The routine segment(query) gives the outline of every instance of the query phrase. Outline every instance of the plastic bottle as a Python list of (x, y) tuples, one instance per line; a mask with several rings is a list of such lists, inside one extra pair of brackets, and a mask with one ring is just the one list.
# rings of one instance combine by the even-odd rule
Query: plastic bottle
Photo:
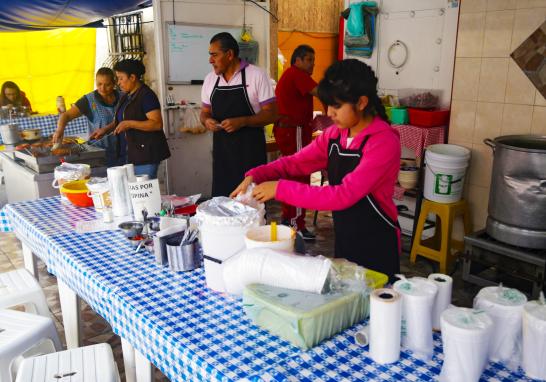
[(56, 101), (57, 110), (59, 113), (63, 113), (67, 111), (66, 110), (65, 101), (63, 96), (57, 96)]

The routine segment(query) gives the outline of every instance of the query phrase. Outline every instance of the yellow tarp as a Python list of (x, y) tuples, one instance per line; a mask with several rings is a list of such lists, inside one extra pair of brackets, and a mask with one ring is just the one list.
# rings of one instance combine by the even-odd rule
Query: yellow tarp
[(60, 95), (64, 96), (67, 108), (79, 98), (94, 89), (96, 31), (92, 28), (62, 28), (48, 31), (41, 31), (6, 33), (0, 33), (0, 55), (2, 59), (0, 65), (0, 85), (5, 81), (14, 81), (26, 95), (30, 102), (33, 110), (42, 113), (56, 113), (56, 97)]

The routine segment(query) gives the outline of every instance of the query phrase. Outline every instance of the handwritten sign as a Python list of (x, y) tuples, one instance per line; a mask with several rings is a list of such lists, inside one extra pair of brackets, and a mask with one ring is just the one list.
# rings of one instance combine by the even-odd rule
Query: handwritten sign
[(161, 209), (161, 199), (158, 179), (153, 180), (149, 180), (133, 182), (129, 182), (129, 191), (134, 213), (136, 219), (141, 220), (142, 216), (141, 211), (146, 208), (149, 216), (153, 216), (155, 213), (159, 213)]

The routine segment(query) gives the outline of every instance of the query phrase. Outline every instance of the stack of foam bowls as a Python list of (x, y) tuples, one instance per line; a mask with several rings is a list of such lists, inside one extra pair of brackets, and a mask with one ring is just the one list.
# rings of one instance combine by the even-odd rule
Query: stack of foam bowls
[(478, 382), (487, 362), (488, 350), (489, 341), (493, 331), (493, 323), (491, 319), (485, 312), (467, 308), (452, 307), (447, 309), (442, 313), (441, 320), (441, 326), (444, 360), (439, 380), (447, 382)]
[(484, 310), (490, 316), (493, 321), (493, 336), (490, 342), (489, 349), (489, 359), (494, 362), (505, 362), (509, 368), (515, 369), (519, 366), (521, 357), (521, 346), (522, 320), (523, 308), (527, 300), (526, 296), (517, 290), (500, 286), (483, 287), (474, 299), (474, 308)]

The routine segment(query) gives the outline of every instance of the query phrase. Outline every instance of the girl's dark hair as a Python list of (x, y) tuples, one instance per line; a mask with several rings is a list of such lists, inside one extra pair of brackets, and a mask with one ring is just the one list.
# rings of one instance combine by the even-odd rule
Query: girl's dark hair
[(364, 115), (377, 115), (386, 122), (388, 122), (388, 118), (384, 107), (381, 102), (377, 93), (377, 84), (378, 80), (370, 66), (356, 59), (346, 59), (332, 64), (326, 71), (325, 75), (318, 85), (318, 96), (323, 103), (330, 106), (340, 105), (342, 103), (347, 103), (356, 104), (361, 96), (368, 96), (368, 104), (364, 111)]
[(126, 59), (121, 61), (120, 61), (115, 64), (113, 70), (119, 72), (123, 72), (129, 76), (133, 73), (140, 81), (145, 72), (145, 67), (143, 63), (139, 60), (131, 59)]
[(96, 76), (100, 75), (110, 77), (111, 82), (114, 84), (116, 83), (115, 76), (113, 70), (107, 67), (102, 67), (98, 69), (96, 73)]
[(12, 102), (8, 100), (5, 95), (5, 91), (7, 88), (14, 89), (16, 90), (17, 94), (16, 98), (14, 102), (17, 106), (22, 104), (22, 98), (20, 89), (17, 84), (11, 81), (7, 81), (2, 84), (0, 98), (0, 104), (2, 105), (6, 105)]

